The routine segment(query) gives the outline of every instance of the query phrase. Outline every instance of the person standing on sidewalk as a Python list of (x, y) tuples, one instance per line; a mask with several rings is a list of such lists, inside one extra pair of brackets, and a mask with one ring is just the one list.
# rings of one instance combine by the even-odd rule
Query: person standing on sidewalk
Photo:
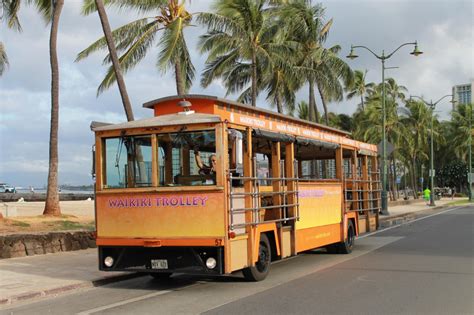
[(426, 188), (423, 192), (424, 198), (427, 203), (428, 206), (430, 201), (430, 196), (431, 192), (429, 188), (427, 186)]

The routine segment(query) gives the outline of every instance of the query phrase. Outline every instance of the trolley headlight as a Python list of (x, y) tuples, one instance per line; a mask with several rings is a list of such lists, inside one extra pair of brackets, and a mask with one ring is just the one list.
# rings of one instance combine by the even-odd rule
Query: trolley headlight
[(212, 257), (209, 257), (206, 261), (206, 267), (209, 269), (214, 269), (216, 267), (217, 263), (216, 259)]
[(114, 260), (111, 256), (107, 256), (104, 260), (104, 265), (107, 267), (111, 267), (113, 265), (114, 261)]

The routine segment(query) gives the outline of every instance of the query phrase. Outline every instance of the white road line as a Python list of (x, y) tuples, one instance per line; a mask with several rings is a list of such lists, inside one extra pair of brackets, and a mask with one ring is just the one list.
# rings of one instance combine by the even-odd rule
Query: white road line
[(374, 235), (383, 232), (402, 226), (407, 224), (411, 224), (411, 223), (429, 218), (435, 216), (445, 213), (457, 210), (466, 206), (456, 206), (458, 207), (448, 209), (444, 211), (426, 216), (413, 220), (408, 221), (380, 230), (367, 234), (365, 234), (356, 238), (359, 239)]
[(87, 315), (102, 311), (113, 308), (140, 301), (154, 297), (172, 292), (171, 290), (163, 290), (165, 291), (161, 291), (145, 295), (115, 303), (92, 309), (78, 313), (76, 314), (79, 315)]

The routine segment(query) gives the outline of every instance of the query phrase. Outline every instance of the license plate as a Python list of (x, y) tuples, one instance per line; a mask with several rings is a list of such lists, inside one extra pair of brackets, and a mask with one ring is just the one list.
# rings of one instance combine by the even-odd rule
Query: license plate
[(151, 260), (151, 268), (154, 269), (168, 269), (168, 263), (166, 259), (157, 259), (155, 260)]

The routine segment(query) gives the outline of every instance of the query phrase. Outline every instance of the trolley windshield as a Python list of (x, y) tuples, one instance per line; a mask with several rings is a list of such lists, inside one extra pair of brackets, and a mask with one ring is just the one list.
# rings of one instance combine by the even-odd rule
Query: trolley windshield
[[(104, 188), (124, 188), (166, 186), (191, 186), (216, 185), (217, 164), (215, 134), (215, 130), (198, 131), (166, 133), (157, 134), (155, 138), (151, 135), (128, 136), (108, 138), (104, 139)], [(157, 182), (153, 183), (153, 172), (157, 173)], [(154, 154), (157, 159), (152, 159)], [(153, 141), (157, 142), (153, 146)]]

